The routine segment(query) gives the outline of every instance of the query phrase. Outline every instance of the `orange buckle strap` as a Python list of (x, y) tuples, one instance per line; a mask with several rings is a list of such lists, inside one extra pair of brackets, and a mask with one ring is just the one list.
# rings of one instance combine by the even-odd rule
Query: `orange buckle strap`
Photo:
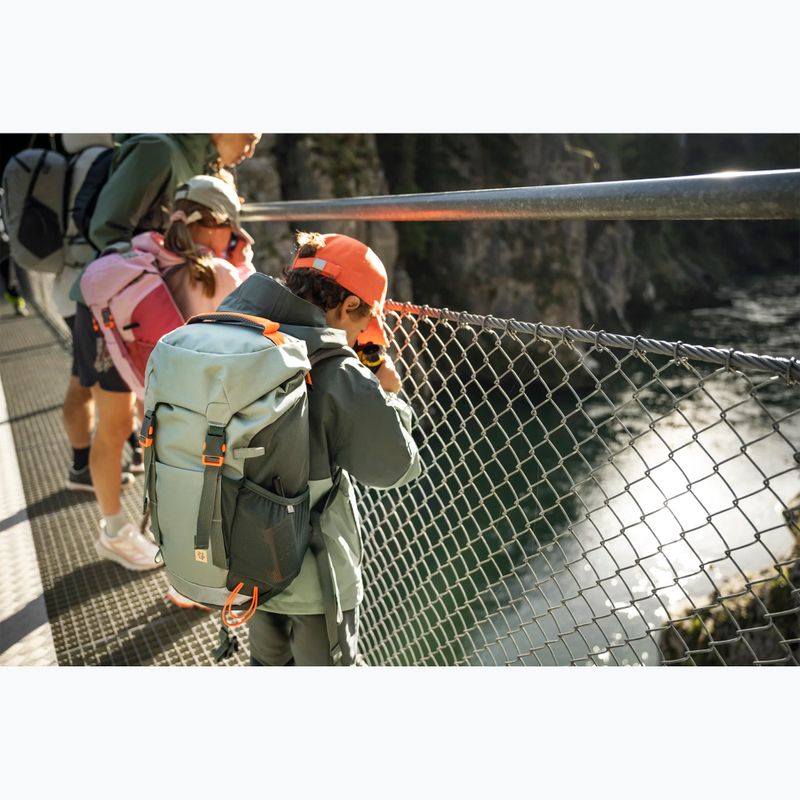
[(233, 603), (240, 590), (241, 590), (245, 584), (241, 581), (227, 599), (221, 613), (223, 623), (227, 626), (232, 628), (240, 626), (252, 618), (256, 610), (258, 603), (258, 586), (254, 587), (253, 594), (249, 608), (243, 614), (235, 617), (232, 612)]
[[(208, 455), (203, 453), (201, 457), (202, 464), (205, 466), (221, 467), (224, 463), (225, 459), (224, 454), (226, 451), (227, 447), (224, 442), (221, 446), (221, 455)], [(203, 450), (205, 451), (206, 447), (206, 443), (204, 441)]]
[(102, 313), (103, 322), (106, 327), (110, 329), (115, 328), (115, 322), (109, 308), (104, 308), (101, 313)]
[(154, 427), (153, 412), (148, 412), (144, 414), (141, 428), (138, 437), (139, 444), (144, 448), (152, 446), (153, 442)]
[(209, 467), (221, 468), (226, 460), (224, 455), (227, 450), (225, 428), (218, 426), (210, 425), (203, 444), (201, 460), (203, 465)]

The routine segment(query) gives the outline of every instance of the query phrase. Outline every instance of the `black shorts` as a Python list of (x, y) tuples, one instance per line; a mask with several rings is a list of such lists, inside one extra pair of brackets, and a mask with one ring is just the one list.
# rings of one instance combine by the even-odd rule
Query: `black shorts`
[(94, 330), (92, 322), (93, 316), (89, 308), (78, 302), (72, 327), (73, 343), (74, 374), (78, 376), (81, 385), (88, 388), (98, 384), (104, 390), (112, 392), (130, 392), (129, 388), (113, 365), (104, 338), (100, 332)]

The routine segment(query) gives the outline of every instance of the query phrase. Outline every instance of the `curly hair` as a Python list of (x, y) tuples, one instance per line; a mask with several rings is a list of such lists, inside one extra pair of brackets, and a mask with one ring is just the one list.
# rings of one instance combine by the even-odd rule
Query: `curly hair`
[[(294, 294), (326, 311), (337, 307), (350, 295), (356, 295), (316, 270), (303, 268), (292, 269), (290, 265), (283, 268), (282, 276), (285, 284)], [(324, 239), (320, 233), (298, 231), (295, 236), (297, 248), (296, 258), (311, 258), (324, 244)], [(371, 312), (371, 305), (360, 298), (360, 306), (352, 312), (357, 317), (368, 316)]]

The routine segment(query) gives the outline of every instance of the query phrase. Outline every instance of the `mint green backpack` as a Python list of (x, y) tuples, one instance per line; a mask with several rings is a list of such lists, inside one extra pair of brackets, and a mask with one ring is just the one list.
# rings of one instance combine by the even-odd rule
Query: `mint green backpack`
[(278, 324), (259, 317), (227, 312), (194, 316), (188, 323), (160, 338), (147, 363), (143, 424), (140, 439), (145, 449), (145, 508), (151, 511), (151, 528), (164, 560), (169, 581), (183, 595), (205, 605), (222, 609), (223, 623), (232, 628), (252, 617), (257, 607), (287, 587), (298, 574), (311, 538), (309, 498), (309, 445), (307, 376), (314, 362), (347, 352), (340, 347), (319, 351), (309, 360), (305, 342), (281, 332)]

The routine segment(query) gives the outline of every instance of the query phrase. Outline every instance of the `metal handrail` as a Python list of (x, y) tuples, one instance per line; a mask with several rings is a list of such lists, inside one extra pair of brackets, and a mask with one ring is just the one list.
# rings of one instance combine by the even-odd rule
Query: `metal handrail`
[(500, 219), (559, 220), (573, 219), (594, 220), (625, 220), (800, 219), (800, 169), (745, 172), (725, 172), (702, 175), (654, 179), (432, 193), (244, 204), (242, 218), (244, 222), (321, 220), (420, 221), (444, 221)]

